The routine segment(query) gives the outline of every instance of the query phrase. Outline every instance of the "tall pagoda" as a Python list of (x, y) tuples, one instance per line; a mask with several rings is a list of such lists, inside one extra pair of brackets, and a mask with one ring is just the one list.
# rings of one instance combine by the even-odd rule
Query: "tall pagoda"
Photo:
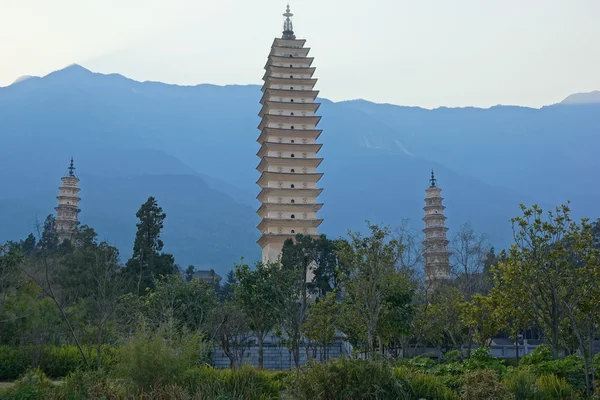
[(445, 207), (442, 203), (441, 190), (437, 185), (437, 181), (432, 169), (430, 181), (430, 185), (426, 190), (425, 205), (424, 209), (425, 213), (423, 220), (425, 224), (423, 231), (425, 234), (424, 246), (425, 266), (426, 282), (427, 288), (435, 287), (436, 282), (450, 279), (450, 272), (449, 260), (450, 254), (448, 247), (449, 241), (447, 240), (446, 233), (449, 229), (445, 227), (445, 222), (446, 218), (444, 214)]
[(73, 158), (71, 158), (70, 164), (65, 175), (61, 179), (63, 184), (59, 187), (60, 193), (57, 197), (59, 206), (55, 207), (56, 213), (56, 229), (60, 241), (67, 239), (71, 239), (79, 223), (78, 218), (78, 214), (81, 210), (79, 208), (79, 201), (81, 200), (79, 196), (80, 189), (78, 186), (79, 178), (76, 176)]
[(323, 174), (316, 171), (323, 159), (316, 157), (322, 145), (316, 142), (322, 131), (316, 128), (321, 118), (315, 114), (321, 104), (316, 102), (318, 91), (313, 89), (318, 80), (313, 78), (315, 70), (312, 66), (313, 58), (308, 56), (310, 48), (304, 46), (306, 41), (295, 37), (291, 17), (293, 16), (288, 5), (286, 11), (282, 38), (275, 38), (265, 66), (263, 93), (260, 102), (262, 106), (259, 115), (262, 119), (258, 127), (260, 134), (257, 140), (261, 147), (257, 154), (260, 160), (257, 170), (262, 174), (257, 182), (261, 189), (257, 198), (262, 203), (257, 212), (262, 219), (257, 227), (261, 233), (258, 243), (262, 248), (262, 261), (278, 261), (285, 240), (298, 234), (317, 235), (317, 228), (323, 222), (316, 214), (322, 206), (317, 199), (322, 190), (317, 185)]

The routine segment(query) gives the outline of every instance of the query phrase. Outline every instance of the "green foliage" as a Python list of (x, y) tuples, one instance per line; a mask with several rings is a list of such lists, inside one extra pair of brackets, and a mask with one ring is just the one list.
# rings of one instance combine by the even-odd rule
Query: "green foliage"
[(339, 359), (323, 364), (313, 363), (308, 367), (301, 370), (299, 381), (299, 398), (304, 399), (316, 400), (337, 399), (409, 399), (409, 390), (395, 374), (391, 366), (385, 362), (350, 359)]
[(207, 347), (201, 340), (199, 334), (177, 333), (170, 324), (165, 324), (155, 331), (147, 331), (142, 328), (125, 344), (121, 347), (119, 360), (115, 366), (114, 372), (117, 377), (127, 377), (134, 387), (138, 389), (148, 389), (158, 385), (166, 385), (176, 383), (179, 376), (191, 368), (200, 364), (207, 354)]
[(254, 269), (245, 264), (236, 265), (234, 275), (228, 275), (229, 290), (233, 292), (233, 301), (241, 310), (248, 320), (249, 327), (253, 330), (259, 345), (258, 364), (261, 369), (263, 365), (263, 360), (262, 343), (267, 332), (273, 328), (276, 322), (275, 305), (279, 303), (275, 297), (277, 292), (272, 289), (278, 282), (279, 266), (268, 263), (257, 262)]
[(461, 393), (461, 397), (467, 400), (508, 400), (512, 399), (512, 395), (507, 387), (500, 382), (495, 371), (482, 369), (470, 372), (464, 377)]
[(542, 400), (549, 400), (572, 399), (576, 399), (576, 393), (566, 380), (553, 374), (540, 376), (537, 381), (536, 385), (538, 392), (535, 398)]
[(516, 400), (527, 400), (535, 398), (536, 390), (536, 383), (537, 377), (533, 371), (528, 366), (521, 366), (521, 367), (510, 370), (505, 379), (504, 384), (513, 395)]
[(126, 264), (125, 273), (129, 278), (131, 285), (132, 292), (136, 293), (138, 296), (144, 294), (147, 288), (154, 288), (154, 280), (162, 276), (178, 273), (172, 254), (161, 253), (164, 244), (161, 238), (161, 233), (166, 215), (154, 197), (149, 197), (146, 202), (142, 205), (136, 214), (139, 221), (136, 225), (138, 229), (134, 243), (133, 254), (131, 258)]
[(182, 376), (180, 380), (181, 386), (191, 395), (195, 398), (206, 399), (221, 399), (225, 400), (248, 399), (280, 399), (281, 385), (273, 375), (266, 372), (245, 366), (241, 368), (233, 370), (219, 370), (209, 367), (197, 367), (186, 371)]
[(410, 399), (424, 399), (447, 400), (458, 399), (458, 395), (450, 389), (441, 377), (431, 374), (415, 371), (404, 367), (394, 369), (396, 376), (401, 379), (404, 383), (408, 390)]
[(115, 380), (111, 380), (106, 372), (102, 370), (90, 371), (85, 371), (79, 370), (72, 373), (65, 379), (64, 383), (60, 386), (58, 398), (63, 399), (76, 400), (99, 399), (115, 399), (120, 397), (124, 388), (120, 388)]
[(464, 360), (463, 364), (466, 371), (487, 370), (491, 370), (495, 371), (498, 375), (502, 375), (506, 372), (506, 368), (501, 360), (492, 356), (491, 353), (490, 348), (486, 347), (479, 347), (473, 351), (470, 358)]
[[(37, 346), (30, 345), (16, 347), (4, 346), (0, 346), (0, 380), (8, 380), (15, 379), (29, 369), (37, 367), (47, 375), (53, 378), (59, 378), (67, 376), (70, 373), (83, 367), (82, 360), (78, 350), (75, 346)], [(104, 350), (109, 367), (114, 362), (115, 356), (115, 349)], [(89, 347), (84, 347), (84, 351), (89, 360), (94, 360), (95, 354), (95, 350)]]
[(536, 348), (529, 354), (525, 355), (520, 362), (523, 365), (537, 365), (543, 362), (552, 361), (553, 357), (552, 349), (550, 345), (546, 344), (541, 344)]
[(324, 349), (333, 341), (338, 323), (339, 305), (337, 301), (337, 293), (335, 290), (328, 293), (322, 298), (313, 303), (309, 306), (308, 315), (303, 326), (304, 332), (308, 339), (314, 341)]
[(33, 369), (24, 374), (21, 378), (16, 381), (12, 388), (2, 394), (2, 400), (34, 400), (52, 398), (56, 392), (56, 387), (46, 376), (40, 369)]
[(443, 358), (443, 362), (446, 363), (452, 363), (460, 361), (462, 358), (462, 352), (459, 350), (452, 350), (445, 353), (444, 352)]

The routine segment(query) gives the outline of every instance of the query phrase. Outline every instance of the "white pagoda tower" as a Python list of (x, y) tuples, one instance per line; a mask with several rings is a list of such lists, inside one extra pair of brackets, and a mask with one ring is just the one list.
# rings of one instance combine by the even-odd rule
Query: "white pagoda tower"
[(424, 234), (425, 232), (424, 248), (425, 264), (426, 284), (427, 288), (434, 288), (436, 283), (450, 278), (450, 271), (449, 260), (450, 254), (448, 247), (449, 242), (446, 236), (448, 230), (445, 226), (445, 222), (446, 218), (444, 214), (445, 207), (442, 203), (441, 190), (437, 185), (433, 170), (432, 169), (430, 181), (430, 187), (426, 189), (425, 205), (424, 209), (425, 213), (423, 220), (425, 224)]
[(55, 207), (56, 213), (56, 228), (59, 240), (71, 239), (76, 230), (79, 223), (78, 218), (78, 214), (81, 210), (79, 208), (79, 201), (81, 200), (79, 196), (80, 189), (78, 186), (79, 178), (76, 176), (73, 158), (72, 158), (66, 174), (61, 179), (63, 184), (59, 187), (60, 193), (57, 197), (59, 206)]
[(262, 188), (257, 198), (262, 203), (257, 212), (262, 219), (257, 227), (261, 233), (258, 243), (262, 248), (262, 261), (278, 261), (285, 240), (299, 234), (317, 235), (317, 228), (323, 222), (316, 214), (322, 206), (317, 199), (322, 190), (317, 185), (323, 174), (316, 171), (323, 159), (316, 156), (322, 145), (316, 142), (322, 131), (316, 128), (321, 118), (315, 115), (320, 105), (315, 100), (319, 92), (314, 89), (317, 79), (312, 78), (315, 70), (312, 66), (313, 58), (308, 56), (310, 48), (304, 47), (305, 39), (295, 39), (291, 18), (292, 14), (288, 5), (286, 12), (282, 38), (275, 38), (265, 67), (263, 95), (260, 101), (262, 105), (259, 115), (262, 119), (258, 127), (260, 134), (257, 141), (261, 146), (257, 154), (261, 160), (257, 168), (261, 175), (257, 183)]

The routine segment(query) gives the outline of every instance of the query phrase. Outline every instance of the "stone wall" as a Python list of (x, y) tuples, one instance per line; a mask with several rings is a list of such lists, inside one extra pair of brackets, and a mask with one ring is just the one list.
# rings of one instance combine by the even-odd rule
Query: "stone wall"
[[(287, 370), (294, 369), (295, 365), (293, 357), (286, 347), (278, 343), (265, 343), (263, 346), (263, 365), (266, 370)], [(327, 347), (328, 359), (334, 359), (343, 356), (349, 356), (351, 352), (351, 347), (348, 343), (341, 341), (337, 341)], [(315, 348), (311, 347), (307, 350), (305, 346), (301, 345), (300, 350), (300, 361), (301, 365), (306, 364), (307, 360), (315, 359), (319, 360), (322, 353), (322, 347)], [(212, 353), (211, 357), (215, 368), (230, 368), (230, 360), (220, 348), (216, 348)], [(247, 348), (244, 354), (243, 364), (258, 366), (258, 345), (254, 343)]]

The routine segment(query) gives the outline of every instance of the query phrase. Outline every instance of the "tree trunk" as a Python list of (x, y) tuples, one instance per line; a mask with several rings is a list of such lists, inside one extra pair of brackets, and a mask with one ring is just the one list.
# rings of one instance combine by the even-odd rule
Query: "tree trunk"
[(259, 369), (263, 369), (263, 349), (264, 337), (264, 333), (260, 332), (257, 336), (258, 344), (258, 367)]
[(367, 359), (373, 358), (372, 357), (372, 353), (373, 345), (372, 347), (373, 341), (373, 335), (371, 330), (368, 331), (367, 346)]
[(519, 343), (518, 332), (515, 339), (516, 358), (516, 365), (518, 368), (519, 360)]
[(379, 333), (378, 337), (378, 341), (379, 347), (380, 357), (383, 357), (384, 355), (384, 346), (382, 337)]
[(101, 350), (102, 343), (102, 339), (103, 325), (102, 321), (99, 325), (98, 329), (97, 346), (97, 369), (100, 370), (102, 366), (102, 348)]

